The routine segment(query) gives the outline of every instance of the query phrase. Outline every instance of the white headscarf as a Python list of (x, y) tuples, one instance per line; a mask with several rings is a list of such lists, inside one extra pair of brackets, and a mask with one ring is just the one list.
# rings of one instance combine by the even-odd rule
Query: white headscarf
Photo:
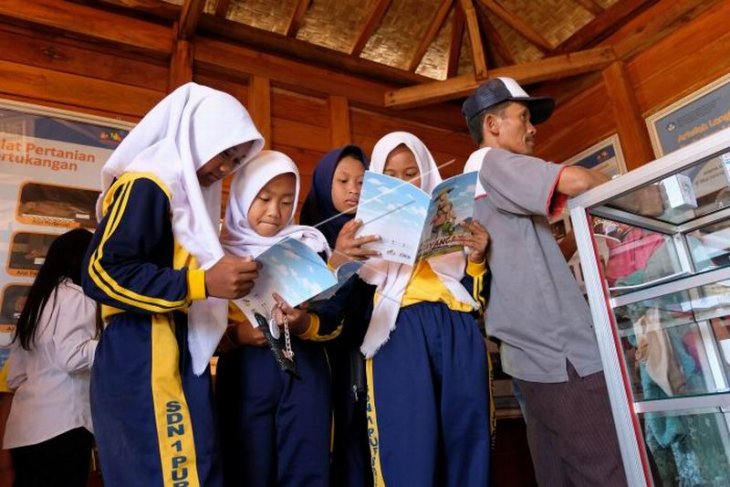
[[(194, 256), (202, 269), (206, 270), (213, 266), (224, 254), (218, 238), (218, 226), (221, 204), (221, 180), (206, 188), (200, 186), (195, 172), (216, 155), (229, 148), (250, 141), (254, 141), (240, 167), (261, 150), (264, 141), (244, 107), (231, 95), (193, 83), (187, 83), (171, 93), (156, 105), (135, 127), (112, 154), (102, 169), (101, 178), (102, 193), (97, 204), (97, 216), (101, 219), (101, 203), (114, 180), (123, 174), (133, 172), (152, 173), (169, 188), (171, 196), (171, 223), (175, 240)], [(227, 321), (227, 301), (215, 298), (192, 302), (190, 307), (188, 342), (195, 374), (203, 373), (225, 329)]]
[[(372, 357), (387, 340), (394, 329), (402, 298), (411, 276), (413, 267), (380, 259), (371, 258), (359, 271), (360, 277), (367, 282), (376, 286), (379, 298), (374, 307), (371, 319), (360, 351), (368, 358)], [(404, 145), (414, 154), (420, 173), (421, 189), (429, 194), (442, 181), (436, 163), (424, 143), (414, 135), (404, 132), (392, 132), (379, 140), (374, 147), (370, 165), (370, 171), (383, 173), (388, 156), (399, 145)], [(446, 287), (457, 300), (478, 308), (471, 295), (463, 286), (460, 281), (463, 277), (466, 264), (466, 258), (464, 252), (455, 252), (427, 259), (430, 267)]]
[[(294, 210), (297, 206), (300, 188), (300, 176), (296, 164), (286, 155), (280, 152), (267, 150), (260, 153), (235, 175), (231, 186), (224, 227), (221, 238), (221, 242), (226, 252), (239, 256), (250, 256), (254, 258), (284, 238), (296, 238), (318, 253), (326, 252), (328, 256), (330, 252), (326, 238), (320, 231), (313, 227), (293, 224)], [(293, 174), (296, 180), (292, 214), (286, 224), (278, 233), (269, 237), (261, 236), (249, 224), (248, 213), (254, 200), (263, 187), (274, 178), (283, 174)]]
[[(491, 147), (483, 147), (473, 152), (469, 157), (464, 166), (463, 173), (474, 172), (480, 172), (485, 157), (490, 148)], [(479, 199), (487, 194), (481, 182), (479, 177), (477, 174), (476, 182), (475, 199)]]

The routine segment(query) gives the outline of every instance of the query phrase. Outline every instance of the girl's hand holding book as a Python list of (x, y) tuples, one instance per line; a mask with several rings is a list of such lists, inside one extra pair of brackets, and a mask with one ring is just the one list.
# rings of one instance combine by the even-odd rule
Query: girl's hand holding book
[(344, 225), (340, 231), (331, 257), (328, 264), (333, 268), (336, 269), (345, 262), (356, 260), (364, 260), (371, 257), (380, 255), (378, 251), (366, 248), (365, 245), (372, 242), (378, 241), (380, 237), (376, 235), (372, 235), (357, 237), (356, 233), (363, 224), (362, 220), (351, 220)]
[(310, 316), (306, 311), (301, 309), (292, 307), (280, 296), (276, 293), (272, 293), (277, 304), (273, 311), (273, 317), (278, 325), (283, 328), (285, 318), (292, 333), (299, 335), (304, 334), (308, 329), (310, 325)]

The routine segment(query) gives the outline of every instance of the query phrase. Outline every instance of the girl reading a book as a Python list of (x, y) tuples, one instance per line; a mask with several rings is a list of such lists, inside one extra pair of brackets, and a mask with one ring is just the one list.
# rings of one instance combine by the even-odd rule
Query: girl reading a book
[[(331, 468), (331, 486), (365, 487), (372, 484), (367, 429), (364, 363), (359, 348), (363, 338), (366, 325), (364, 311), (372, 301), (372, 287), (358, 279), (351, 279), (327, 303), (309, 310), (343, 323), (342, 333), (335, 339), (326, 343), (332, 377), (332, 402), (334, 427)], [(361, 260), (378, 254), (364, 245), (377, 239), (377, 236), (355, 236), (362, 223), (354, 219), (368, 159), (360, 146), (349, 145), (328, 152), (319, 162), (314, 171), (311, 190), (302, 207), (300, 218), (302, 224), (315, 226), (322, 231), (333, 251), (329, 264), (334, 268), (348, 260)]]
[[(274, 319), (280, 325), (286, 324), (299, 378), (282, 371), (257, 323), (249, 323), (233, 301), (229, 318), (231, 324), (225, 338), (240, 345), (221, 356), (218, 363), (217, 393), (222, 429), (221, 433), (225, 484), (230, 486), (251, 485), (287, 485), (329, 486), (330, 384), (326, 356), (321, 341), (336, 337), (341, 329), (336, 322), (332, 326), (303, 310), (289, 306), (277, 297), (278, 306), (266, 319)], [(233, 180), (221, 241), (228, 252), (237, 256), (255, 257), (283, 239), (298, 239), (326, 259), (330, 253), (325, 236), (315, 228), (292, 224), (300, 188), (299, 173), (295, 163), (282, 152), (264, 151), (239, 172)]]
[[(477, 221), (468, 224), (472, 235), (462, 238), (463, 250), (419, 261), (412, 267), (372, 257), (360, 271), (361, 278), (377, 287), (373, 310), (361, 349), (365, 356), (368, 385), (368, 419), (373, 471), (375, 485), (402, 486), (487, 486), (489, 481), (490, 424), (487, 355), (475, 315), (485, 304), (487, 232)], [(374, 147), (370, 170), (395, 177), (417, 186), (429, 194), (441, 180), (438, 169), (427, 147), (414, 134), (395, 132), (382, 137)]]

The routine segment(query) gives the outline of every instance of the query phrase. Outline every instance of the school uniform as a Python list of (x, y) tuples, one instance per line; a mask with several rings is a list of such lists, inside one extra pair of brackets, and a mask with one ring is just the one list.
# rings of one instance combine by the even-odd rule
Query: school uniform
[[(332, 417), (333, 415), (330, 486), (364, 487), (372, 484), (367, 433), (364, 362), (359, 350), (367, 324), (366, 313), (372, 300), (373, 288), (360, 280), (353, 278), (347, 283), (329, 300), (309, 310), (328, 320), (343, 324), (342, 333), (336, 338), (325, 343), (331, 371)], [(367, 157), (359, 146), (348, 145), (329, 152), (320, 160), (314, 170), (311, 190), (302, 207), (300, 218), (301, 224), (314, 226), (322, 232), (331, 248), (335, 247), (337, 238), (343, 226), (354, 218), (354, 214), (343, 214), (336, 209), (332, 200), (332, 186), (335, 170), (344, 156), (353, 156), (362, 162), (366, 170), (369, 164)]]
[[(361, 349), (366, 358), (368, 385), (368, 421), (374, 486), (487, 486), (489, 481), (490, 422), (487, 351), (476, 318), (486, 302), (485, 281), (489, 279), (485, 265), (468, 262), (463, 252), (455, 252), (419, 261), (414, 268), (374, 258), (360, 270), (360, 277), (378, 288), (372, 314)], [(421, 189), (429, 193), (441, 181), (435, 162), (423, 143), (411, 134), (396, 132), (385, 136), (375, 145), (370, 169), (382, 173), (388, 156), (397, 146), (405, 145), (414, 155), (420, 171)]]
[(251, 156), (264, 144), (243, 107), (232, 96), (190, 82), (174, 91), (153, 108), (122, 142), (102, 168), (102, 194), (98, 210), (100, 222), (87, 254), (81, 281), (86, 294), (103, 304), (102, 313), (106, 326), (97, 349), (91, 380), (91, 408), (105, 486), (220, 486), (222, 482), (208, 362), (226, 326), (226, 301), (206, 299), (204, 270), (215, 264), (223, 255), (214, 223), (220, 208), (220, 182), (201, 188), (195, 171), (225, 149), (252, 140)]
[[(330, 383), (327, 359), (321, 342), (337, 337), (342, 329), (341, 323), (317, 318), (312, 314), (309, 329), (300, 336), (291, 335), (291, 345), (300, 378), (295, 378), (281, 370), (268, 347), (243, 346), (220, 357), (217, 372), (217, 401), (220, 415), (225, 485), (258, 487), (273, 486), (325, 487), (329, 485), (330, 409)], [(269, 237), (259, 235), (248, 223), (248, 212), (259, 191), (273, 178), (282, 174), (293, 174), (296, 179), (293, 209), (298, 198), (299, 174), (293, 161), (284, 154), (273, 151), (263, 151), (233, 179), (222, 239), (225, 249), (234, 255), (255, 257), (284, 238), (296, 238), (326, 258), (329, 251), (325, 237), (315, 228), (292, 224), (293, 216), (276, 235)], [(232, 302), (231, 320), (242, 326), (254, 326), (246, 321), (236, 300)]]

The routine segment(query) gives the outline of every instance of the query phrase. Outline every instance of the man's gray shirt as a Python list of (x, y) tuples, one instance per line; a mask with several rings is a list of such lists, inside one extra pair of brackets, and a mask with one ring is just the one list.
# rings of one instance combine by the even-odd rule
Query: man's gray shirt
[(550, 383), (568, 381), (566, 359), (582, 377), (600, 371), (602, 367), (589, 309), (550, 229), (547, 217), (562, 208), (566, 198), (555, 192), (562, 167), (533, 157), (519, 155), (500, 149), (491, 149), (485, 155), (478, 177), (487, 194), (476, 201), (475, 218), (485, 226), (490, 235), (489, 267), (492, 274), (490, 298), (485, 318), (487, 334), (501, 340), (501, 360), (504, 371), (514, 377), (528, 381)]

